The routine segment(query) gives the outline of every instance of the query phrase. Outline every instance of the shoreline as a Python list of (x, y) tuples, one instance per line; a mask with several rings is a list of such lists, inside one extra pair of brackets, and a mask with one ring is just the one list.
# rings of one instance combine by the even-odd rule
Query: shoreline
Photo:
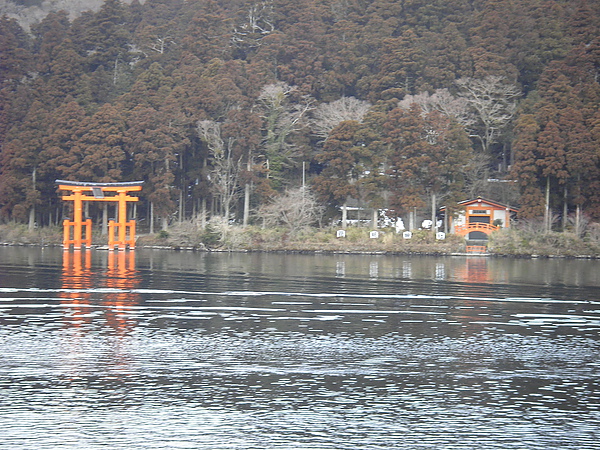
[[(257, 226), (240, 227), (236, 226), (213, 226), (202, 228), (194, 224), (185, 222), (153, 234), (145, 233), (136, 235), (136, 249), (213, 253), (275, 253), (296, 254), (442, 256), (532, 259), (550, 258), (600, 260), (600, 226), (591, 227), (586, 235), (578, 236), (570, 232), (542, 232), (530, 229), (512, 229), (491, 234), (488, 241), (483, 246), (484, 252), (472, 252), (466, 250), (482, 250), (481, 244), (466, 241), (462, 236), (450, 234), (440, 241), (428, 230), (414, 230), (411, 239), (406, 239), (391, 229), (379, 229), (378, 237), (373, 238), (369, 228), (357, 227), (348, 228), (344, 237), (339, 237), (337, 227), (300, 229), (294, 232), (287, 228), (264, 228)], [(43, 227), (30, 230), (23, 224), (12, 223), (0, 225), (0, 246), (31, 247), (63, 247), (63, 230), (59, 227)], [(91, 248), (100, 251), (109, 251), (106, 237), (94, 233)]]
[[(138, 250), (156, 250), (178, 252), (217, 253), (260, 253), (318, 255), (369, 255), (392, 256), (418, 256), (441, 257), (475, 257), (498, 258), (529, 259), (567, 259), (590, 260), (600, 260), (600, 255), (588, 255), (584, 254), (574, 255), (506, 254), (490, 252), (484, 253), (449, 252), (437, 251), (427, 252), (387, 250), (360, 250), (356, 249), (340, 250), (285, 249), (263, 249), (259, 248), (245, 249), (203, 248), (189, 246), (165, 245), (139, 245), (134, 249), (126, 249), (125, 252), (134, 252)], [(0, 242), (0, 247), (62, 248), (62, 244), (52, 243), (30, 243)], [(67, 252), (92, 250), (104, 252), (117, 252), (124, 251), (116, 249), (112, 250), (105, 245), (93, 245), (90, 247), (64, 249), (62, 250)]]

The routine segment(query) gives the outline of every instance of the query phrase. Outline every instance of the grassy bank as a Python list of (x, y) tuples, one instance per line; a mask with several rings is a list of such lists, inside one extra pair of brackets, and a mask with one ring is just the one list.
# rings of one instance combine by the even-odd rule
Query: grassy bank
[(141, 236), (138, 240), (138, 246), (166, 246), (178, 248), (191, 248), (213, 250), (244, 251), (334, 252), (385, 252), (447, 254), (465, 251), (465, 244), (463, 239), (457, 236), (449, 236), (447, 240), (437, 241), (430, 231), (416, 231), (411, 240), (406, 240), (392, 230), (379, 230), (379, 238), (370, 238), (370, 229), (350, 227), (346, 231), (345, 238), (337, 238), (338, 228), (310, 228), (293, 233), (284, 228), (264, 228), (252, 226), (246, 228), (212, 225), (203, 230), (196, 229), (189, 224), (173, 227), (169, 231), (150, 236)]
[[(411, 239), (405, 239), (392, 229), (381, 229), (377, 238), (370, 238), (370, 229), (351, 227), (346, 230), (346, 236), (342, 238), (337, 237), (338, 228), (310, 228), (293, 233), (284, 228), (239, 227), (212, 223), (203, 228), (191, 221), (172, 226), (168, 231), (138, 235), (137, 247), (155, 247), (179, 249), (192, 249), (202, 251), (277, 251), (300, 252), (357, 252), (419, 254), (453, 254), (466, 252), (466, 243), (463, 237), (449, 234), (445, 240), (437, 240), (430, 231), (423, 230), (415, 231)], [(488, 247), (490, 255), (521, 257), (539, 256), (544, 257), (600, 257), (600, 226), (592, 227), (582, 238), (568, 232), (556, 232), (544, 233), (531, 229), (512, 228), (491, 234)], [(49, 227), (30, 230), (23, 224), (2, 224), (0, 228), (0, 243), (12, 245), (62, 245), (62, 227)], [(95, 245), (106, 246), (106, 237), (95, 235), (93, 241)]]
[(7, 245), (62, 245), (62, 227), (43, 227), (30, 230), (27, 225), (18, 223), (0, 224), (0, 244)]
[(488, 248), (491, 254), (520, 257), (538, 256), (547, 257), (600, 257), (600, 227), (593, 227), (581, 237), (571, 232), (542, 232), (525, 228), (515, 228), (495, 233), (490, 236)]
[[(203, 230), (196, 229), (190, 224), (172, 227), (168, 232), (151, 236), (143, 236), (137, 241), (141, 245), (154, 245), (178, 248), (191, 248), (212, 250), (245, 251), (343, 252), (372, 252), (430, 254), (447, 254), (464, 253), (466, 249), (466, 241), (462, 236), (448, 235), (445, 240), (437, 240), (430, 231), (422, 230), (414, 231), (411, 239), (405, 239), (392, 229), (379, 230), (379, 237), (375, 239), (370, 237), (370, 229), (351, 227), (346, 230), (346, 237), (340, 239), (336, 235), (339, 228), (311, 228), (294, 233), (284, 228), (277, 228), (210, 226)], [(491, 255), (521, 257), (539, 256), (546, 257), (600, 257), (600, 228), (581, 237), (569, 232), (553, 232), (545, 233), (533, 230), (513, 228), (508, 230), (503, 230), (490, 236), (488, 250)]]

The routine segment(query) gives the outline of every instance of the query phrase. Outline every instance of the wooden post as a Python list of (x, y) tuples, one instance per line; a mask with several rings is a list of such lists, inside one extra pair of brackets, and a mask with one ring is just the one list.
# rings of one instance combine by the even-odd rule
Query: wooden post
[(118, 228), (119, 244), (119, 250), (125, 250), (126, 242), (127, 211), (126, 190), (121, 190), (118, 194), (119, 199), (118, 200), (119, 204), (118, 215), (119, 230)]
[(82, 207), (82, 194), (80, 189), (75, 189), (74, 192), (74, 237), (73, 241), (75, 248), (81, 248), (82, 244), (82, 214), (83, 216)]

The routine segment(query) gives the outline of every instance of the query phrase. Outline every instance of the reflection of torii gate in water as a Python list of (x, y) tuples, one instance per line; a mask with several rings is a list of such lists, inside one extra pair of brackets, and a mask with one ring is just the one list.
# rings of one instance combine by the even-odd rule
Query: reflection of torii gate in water
[(135, 220), (127, 221), (127, 202), (138, 202), (138, 197), (131, 197), (127, 194), (132, 191), (141, 191), (143, 181), (131, 182), (113, 183), (75, 182), (73, 181), (57, 180), (59, 190), (71, 191), (71, 195), (63, 195), (62, 200), (73, 201), (73, 220), (65, 219), (63, 223), (64, 232), (63, 239), (63, 249), (69, 249), (72, 244), (75, 248), (92, 247), (91, 219), (83, 220), (83, 202), (89, 201), (118, 202), (118, 210), (117, 221), (109, 220), (109, 231), (108, 246), (111, 251), (117, 245), (119, 250), (125, 250), (127, 246), (131, 249), (135, 249)]

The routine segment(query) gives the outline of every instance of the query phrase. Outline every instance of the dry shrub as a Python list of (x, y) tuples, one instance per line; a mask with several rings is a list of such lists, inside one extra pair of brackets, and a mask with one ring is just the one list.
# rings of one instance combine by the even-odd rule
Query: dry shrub
[(544, 256), (596, 256), (600, 253), (597, 245), (591, 245), (580, 238), (575, 233), (569, 232), (545, 232), (539, 229), (533, 227), (529, 223), (518, 228), (513, 228), (494, 233), (490, 237), (489, 247), (491, 252), (502, 255), (517, 256), (535, 255)]
[(284, 226), (288, 228), (292, 234), (296, 234), (301, 230), (320, 222), (323, 214), (323, 209), (319, 204), (310, 189), (306, 187), (298, 188), (287, 190), (283, 195), (273, 198), (271, 202), (260, 209), (258, 215), (267, 226)]
[(14, 222), (0, 225), (0, 242), (8, 244), (23, 244), (46, 245), (60, 245), (62, 242), (62, 227), (58, 226), (36, 228), (32, 230), (28, 230), (28, 225)]
[(593, 245), (597, 247), (600, 246), (600, 223), (592, 223), (587, 225), (586, 230), (585, 239)]

